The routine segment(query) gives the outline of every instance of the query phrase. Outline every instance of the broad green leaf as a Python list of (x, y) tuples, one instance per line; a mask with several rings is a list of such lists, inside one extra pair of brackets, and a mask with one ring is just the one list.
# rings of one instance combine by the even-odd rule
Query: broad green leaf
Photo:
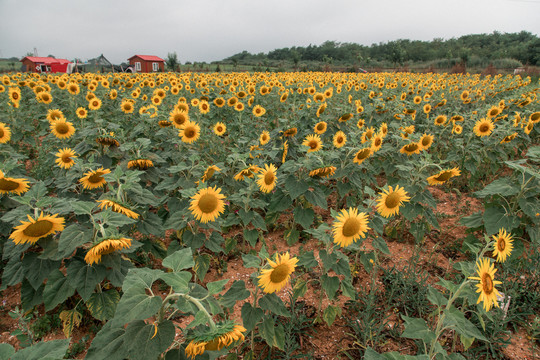
[(24, 269), (25, 269), (26, 277), (34, 289), (38, 289), (46, 278), (49, 273), (54, 269), (59, 267), (60, 262), (43, 259), (39, 259), (37, 253), (29, 253), (24, 256), (22, 261)]
[(515, 228), (519, 226), (520, 222), (519, 217), (513, 215), (507, 214), (504, 208), (496, 206), (490, 206), (486, 208), (483, 217), (485, 227), (487, 235), (492, 235), (498, 232), (502, 228), (503, 228), (510, 232)]
[(329, 325), (327, 326), (331, 326), (335, 320), (337, 316), (341, 315), (341, 308), (338, 306), (329, 305), (323, 312), (323, 317), (324, 321)]
[(243, 234), (245, 240), (253, 247), (255, 247), (256, 244), (259, 236), (259, 233), (257, 229), (244, 229)]
[(283, 303), (283, 301), (274, 293), (270, 293), (272, 294), (267, 294), (262, 297), (259, 301), (259, 305), (263, 310), (267, 310), (274, 314), (286, 317), (292, 316)]
[(450, 326), (455, 329), (458, 334), (468, 337), (473, 337), (480, 340), (488, 342), (488, 340), (478, 329), (478, 328), (467, 319), (465, 317), (463, 313), (454, 307), (445, 310), (446, 315), (445, 320), (443, 324), (445, 326)]
[(213, 282), (210, 282), (206, 284), (209, 294), (212, 295), (217, 294), (222, 291), (224, 286), (229, 280), (228, 279), (225, 279), (217, 281)]
[(314, 256), (313, 251), (308, 251), (310, 252), (305, 252), (301, 254), (298, 258), (299, 262), (298, 260), (297, 266), (302, 266), (308, 270), (318, 265), (318, 263)]
[(352, 284), (350, 279), (345, 278), (345, 279), (341, 281), (341, 290), (344, 296), (346, 296), (354, 300), (356, 297), (357, 291)]
[(152, 235), (160, 237), (164, 235), (164, 231), (162, 219), (158, 215), (151, 212), (146, 212), (142, 218), (137, 224), (137, 229), (143, 234), (148, 235)]
[(335, 297), (336, 293), (339, 288), (340, 284), (340, 281), (338, 277), (334, 276), (329, 276), (325, 274), (323, 274), (321, 278), (322, 282), (322, 286), (329, 299), (331, 300)]
[(249, 290), (246, 290), (244, 281), (237, 280), (233, 282), (233, 283), (227, 292), (221, 297), (220, 302), (223, 307), (230, 308), (235, 305), (237, 301), (245, 299), (250, 296)]
[(104, 359), (111, 360), (125, 360), (129, 348), (133, 344), (128, 340), (125, 345), (123, 341), (127, 340), (125, 336), (125, 330), (123, 326), (113, 326), (113, 322), (109, 320), (97, 334), (93, 340), (85, 358), (87, 360), (100, 360)]
[(35, 306), (43, 303), (43, 291), (46, 284), (42, 284), (37, 290), (33, 288), (27, 280), (24, 280), (21, 285), (21, 304), (24, 310), (30, 310)]
[(145, 319), (156, 314), (160, 308), (162, 303), (161, 297), (157, 296), (149, 296), (143, 290), (141, 291), (133, 289), (124, 293), (117, 306), (113, 321), (118, 325), (122, 325), (130, 322), (134, 320), (140, 320)]
[(258, 307), (254, 308), (250, 303), (247, 302), (242, 306), (241, 313), (243, 325), (246, 329), (248, 333), (255, 328), (256, 324), (262, 319), (264, 315), (264, 311)]
[(250, 254), (242, 254), (243, 266), (246, 268), (259, 268), (261, 262), (260, 258), (254, 255)]
[(445, 306), (447, 304), (448, 300), (445, 296), (436, 289), (431, 286), (428, 286), (428, 293), (427, 297), (430, 302), (439, 307)]
[(43, 299), (46, 312), (52, 309), (64, 301), (75, 293), (75, 289), (69, 283), (68, 279), (64, 276), (60, 270), (55, 269), (48, 275), (47, 282), (43, 291)]
[(2, 343), (1, 345), (0, 343), (0, 359), (8, 359), (15, 353), (15, 349), (11, 345), (6, 343)]
[(324, 267), (324, 271), (327, 272), (331, 269), (338, 260), (336, 252), (329, 253), (325, 250), (320, 250), (319, 252), (319, 256), (322, 261)]
[(306, 200), (314, 206), (317, 206), (326, 209), (328, 206), (325, 194), (324, 193), (321, 189), (317, 187), (313, 190), (309, 190), (304, 193)]
[(184, 293), (189, 292), (189, 282), (192, 277), (192, 273), (185, 271), (180, 271), (182, 272), (163, 273), (160, 278), (165, 281), (168, 285), (172, 287), (175, 292)]
[(4, 269), (2, 276), (2, 288), (5, 288), (7, 286), (12, 286), (19, 283), (24, 280), (24, 276), (26, 271), (23, 266), (23, 262), (17, 257), (11, 257)]
[(515, 195), (519, 193), (520, 189), (519, 185), (512, 183), (507, 177), (495, 180), (491, 183), (486, 186), (481, 190), (474, 193), (477, 197), (482, 198), (493, 195), (510, 196)]
[(66, 338), (70, 337), (74, 329), (80, 325), (82, 318), (82, 314), (75, 309), (65, 310), (60, 313), (59, 316), (63, 323), (63, 331)]
[(483, 214), (481, 211), (477, 212), (476, 212), (469, 216), (463, 217), (460, 219), (459, 223), (467, 227), (468, 228), (475, 228), (479, 227), (483, 225)]
[(214, 231), (205, 243), (205, 245), (208, 249), (217, 254), (224, 251), (223, 250), (222, 245), (225, 241), (221, 234), (215, 231)]
[(296, 300), (297, 299), (300, 297), (304, 296), (307, 291), (307, 283), (306, 281), (301, 279), (297, 279), (295, 285), (294, 283), (293, 292), (293, 296)]
[(131, 289), (132, 287), (142, 291), (146, 288), (151, 289), (153, 283), (158, 279), (159, 279), (163, 272), (159, 270), (150, 269), (146, 268), (131, 268), (128, 272), (125, 278), (121, 289), (125, 292)]
[(155, 359), (166, 350), (173, 343), (175, 336), (175, 327), (171, 320), (166, 320), (156, 324), (146, 324), (142, 319), (129, 324), (126, 329), (125, 336), (130, 341), (129, 351), (130, 359), (135, 360), (140, 360)]
[(284, 328), (280, 323), (276, 324), (271, 317), (265, 317), (262, 323), (259, 327), (259, 331), (261, 335), (268, 345), (272, 347), (276, 347), (282, 350), (284, 349)]
[(313, 209), (308, 208), (296, 207), (294, 211), (294, 218), (295, 222), (301, 225), (304, 229), (308, 229), (310, 227), (314, 220), (314, 216), (315, 214)]
[(86, 304), (92, 316), (97, 319), (101, 321), (106, 321), (112, 318), (116, 310), (117, 304), (120, 299), (120, 295), (117, 290), (113, 289), (109, 290), (95, 293), (92, 294)]
[(309, 188), (308, 184), (302, 180), (298, 180), (292, 175), (285, 180), (285, 188), (289, 193), (290, 196), (292, 200), (296, 199), (299, 196), (305, 193)]
[(211, 256), (207, 254), (201, 254), (195, 258), (195, 264), (193, 268), (194, 269), (197, 276), (201, 282), (203, 281), (210, 266)]
[(175, 272), (178, 272), (182, 270), (192, 268), (195, 264), (193, 257), (191, 248), (186, 248), (179, 250), (165, 258), (162, 263), (162, 265), (171, 269)]
[(388, 247), (384, 238), (378, 236), (376, 237), (375, 237), (372, 243), (373, 247), (378, 250), (387, 255), (391, 255), (390, 251)]
[(69, 265), (67, 269), (67, 277), (70, 285), (80, 294), (84, 301), (88, 300), (98, 284), (105, 278), (106, 274), (105, 268), (101, 264), (89, 265), (83, 261), (75, 258)]
[(284, 237), (287, 243), (287, 245), (291, 246), (297, 243), (299, 239), (300, 233), (297, 229), (293, 228), (285, 230), (284, 235)]
[(92, 214), (92, 210), (97, 206), (97, 202), (80, 201), (76, 200), (78, 201), (71, 201), (70, 205), (76, 215), (88, 215)]
[(401, 337), (413, 339), (418, 339), (424, 341), (424, 343), (429, 344), (435, 339), (435, 334), (426, 324), (425, 320), (418, 318), (413, 318), (402, 315), (402, 317), (405, 322), (405, 329), (401, 336)]
[(70, 339), (65, 339), (61, 340), (56, 340), (40, 342), (34, 345), (20, 350), (14, 354), (11, 358), (11, 360), (40, 360), (44, 359), (51, 360), (59, 360), (63, 359), (66, 352), (69, 346)]

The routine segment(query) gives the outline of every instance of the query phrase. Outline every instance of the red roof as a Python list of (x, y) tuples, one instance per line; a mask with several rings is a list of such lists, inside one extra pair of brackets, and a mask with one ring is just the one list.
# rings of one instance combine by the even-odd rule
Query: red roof
[(159, 57), (151, 55), (135, 55), (128, 59), (129, 60), (130, 60), (135, 57), (138, 57), (142, 59), (142, 60), (149, 61), (160, 61), (164, 62), (166, 60), (164, 60)]
[(62, 64), (71, 63), (69, 60), (65, 59), (57, 59), (50, 57), (35, 57), (27, 56), (20, 61), (27, 59), (34, 63), (40, 63), (47, 64), (58, 63)]

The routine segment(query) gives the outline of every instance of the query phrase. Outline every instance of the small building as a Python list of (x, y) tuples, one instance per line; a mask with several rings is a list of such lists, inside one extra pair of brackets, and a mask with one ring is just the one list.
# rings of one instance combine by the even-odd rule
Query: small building
[(22, 62), (24, 71), (28, 72), (47, 73), (63, 72), (64, 74), (68, 69), (68, 65), (72, 63), (66, 59), (57, 59), (50, 57), (37, 57), (27, 56), (20, 61)]
[(162, 59), (156, 56), (150, 55), (135, 55), (128, 59), (129, 63), (133, 68), (135, 72), (151, 73), (152, 72), (163, 72), (165, 67), (165, 60)]

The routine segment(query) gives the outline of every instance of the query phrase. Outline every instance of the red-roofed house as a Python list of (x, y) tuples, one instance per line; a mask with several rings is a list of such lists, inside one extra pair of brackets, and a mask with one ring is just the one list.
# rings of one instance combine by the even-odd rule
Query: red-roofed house
[(64, 59), (57, 59), (50, 57), (38, 57), (26, 56), (21, 61), (25, 67), (25, 71), (32, 72), (67, 72), (68, 64), (72, 63), (68, 60)]
[(128, 59), (130, 64), (136, 72), (140, 72), (147, 73), (153, 72), (164, 71), (164, 66), (165, 60), (162, 59), (156, 56), (148, 55), (135, 55)]

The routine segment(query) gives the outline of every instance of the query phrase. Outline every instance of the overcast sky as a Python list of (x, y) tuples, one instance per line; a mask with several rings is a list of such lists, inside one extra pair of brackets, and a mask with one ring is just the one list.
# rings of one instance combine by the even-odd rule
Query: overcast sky
[(540, 0), (386, 0), (364, 1), (342, 0), (153, 0), (96, 0), (88, 1), (66, 0), (29, 1), (15, 0), (0, 0), (0, 57), (22, 57), (36, 48), (39, 56), (53, 55), (59, 58), (86, 60), (104, 54), (112, 63), (122, 63), (134, 54), (155, 55), (165, 58), (169, 52), (176, 52), (181, 63), (188, 61), (207, 61), (220, 60), (245, 50), (252, 53), (267, 52), (277, 48), (296, 46), (319, 45), (327, 40), (358, 43), (364, 45), (400, 39), (423, 40), (456, 38), (463, 35), (498, 32), (505, 33), (525, 31), (540, 35)]

